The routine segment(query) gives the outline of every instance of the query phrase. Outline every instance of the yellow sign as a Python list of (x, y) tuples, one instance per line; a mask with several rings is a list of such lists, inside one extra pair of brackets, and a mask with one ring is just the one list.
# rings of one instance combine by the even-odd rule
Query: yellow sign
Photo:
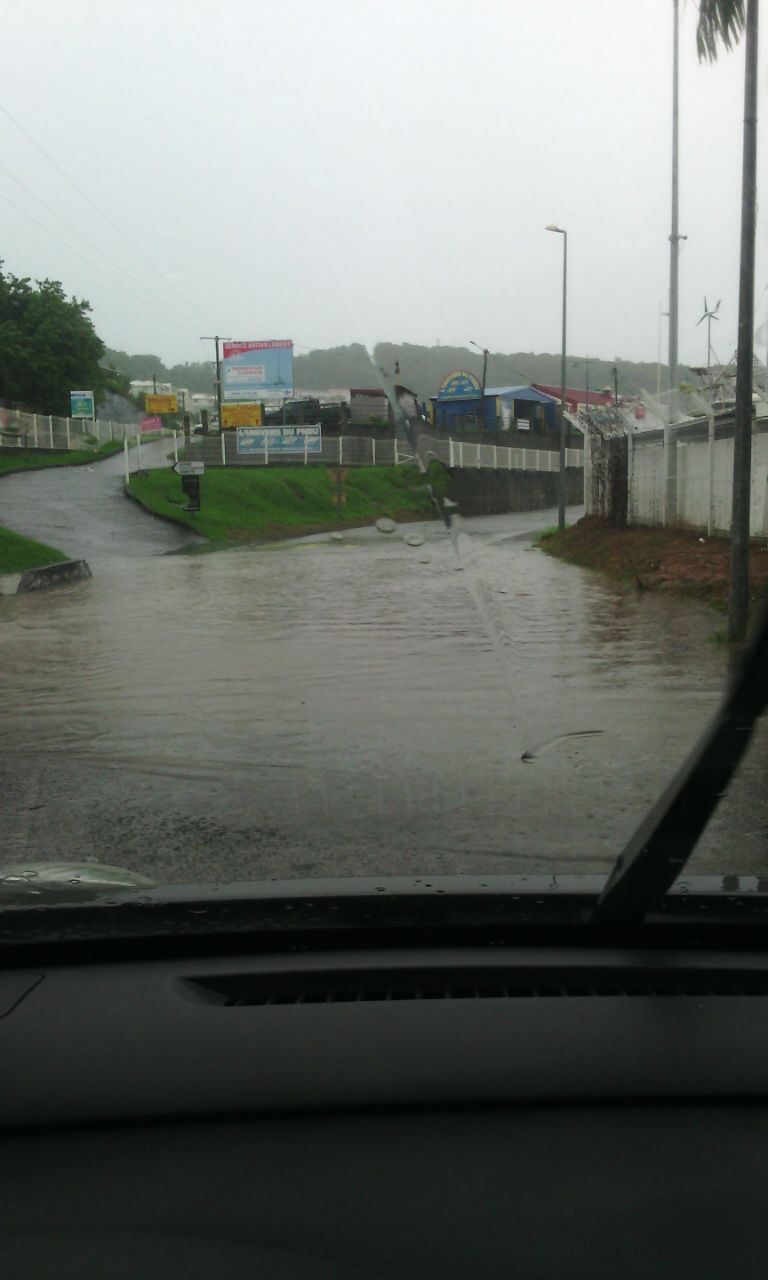
[(262, 425), (262, 405), (258, 403), (231, 403), (222, 405), (222, 421), (221, 425), (223, 429), (232, 428), (258, 426)]
[(150, 413), (173, 413), (177, 412), (177, 397), (175, 393), (169, 394), (158, 394), (145, 393), (145, 412)]

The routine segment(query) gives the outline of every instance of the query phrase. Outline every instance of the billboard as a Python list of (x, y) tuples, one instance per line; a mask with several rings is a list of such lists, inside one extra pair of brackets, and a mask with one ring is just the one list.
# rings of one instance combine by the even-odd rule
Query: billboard
[(293, 392), (293, 342), (288, 340), (257, 341), (223, 342), (222, 379), (223, 398), (230, 402), (253, 402), (271, 398), (292, 396)]
[(175, 413), (177, 410), (177, 397), (175, 393), (145, 393), (144, 399), (145, 403), (145, 413), (150, 414)]
[(94, 394), (92, 391), (74, 390), (70, 392), (70, 418), (84, 418), (93, 419), (95, 416), (95, 407)]
[(479, 398), (481, 394), (481, 385), (475, 375), (465, 370), (456, 370), (446, 376), (441, 383), (438, 389), (438, 399), (442, 401), (448, 399), (469, 399)]
[(256, 454), (260, 453), (277, 454), (320, 454), (322, 450), (322, 432), (320, 424), (305, 426), (275, 426), (255, 428), (238, 428), (237, 433), (237, 453), (242, 454)]
[(262, 407), (260, 403), (245, 402), (233, 404), (222, 404), (222, 420), (221, 425), (222, 429), (262, 425)]

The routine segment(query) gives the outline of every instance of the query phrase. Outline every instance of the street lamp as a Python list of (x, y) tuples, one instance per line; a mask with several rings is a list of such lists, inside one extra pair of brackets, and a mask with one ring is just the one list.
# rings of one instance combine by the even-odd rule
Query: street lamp
[(585, 364), (586, 368), (585, 377), (585, 413), (588, 417), (589, 411), (589, 394), (590, 396), (589, 370), (590, 358), (588, 354), (584, 360), (580, 359), (576, 359), (572, 361), (574, 367)]
[(567, 309), (567, 231), (554, 224), (548, 224), (545, 230), (563, 235), (563, 288), (562, 321), (561, 382), (559, 459), (560, 465), (558, 503), (558, 529), (563, 530), (565, 526), (566, 484), (565, 462), (566, 450), (566, 431), (565, 402), (567, 385), (566, 380), (566, 331)]

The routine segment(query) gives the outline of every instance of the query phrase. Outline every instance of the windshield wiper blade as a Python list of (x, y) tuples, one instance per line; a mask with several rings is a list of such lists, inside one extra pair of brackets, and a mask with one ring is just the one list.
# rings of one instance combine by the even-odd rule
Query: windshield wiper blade
[(643, 920), (650, 908), (657, 905), (681, 872), (749, 745), (755, 723), (768, 704), (768, 609), (766, 605), (752, 642), (745, 652), (721, 707), (699, 742), (639, 826), (616, 861), (591, 918), (602, 923), (637, 923)]

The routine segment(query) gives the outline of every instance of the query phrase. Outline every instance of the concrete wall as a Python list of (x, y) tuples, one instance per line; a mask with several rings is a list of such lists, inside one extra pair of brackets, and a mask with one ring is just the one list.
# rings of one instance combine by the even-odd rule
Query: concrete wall
[[(558, 506), (559, 472), (496, 471), (491, 469), (454, 469), (448, 471), (448, 496), (457, 503), (461, 515), (469, 516), (541, 509)], [(580, 468), (569, 468), (566, 473), (567, 500), (568, 504), (581, 504), (584, 499), (584, 471)]]

